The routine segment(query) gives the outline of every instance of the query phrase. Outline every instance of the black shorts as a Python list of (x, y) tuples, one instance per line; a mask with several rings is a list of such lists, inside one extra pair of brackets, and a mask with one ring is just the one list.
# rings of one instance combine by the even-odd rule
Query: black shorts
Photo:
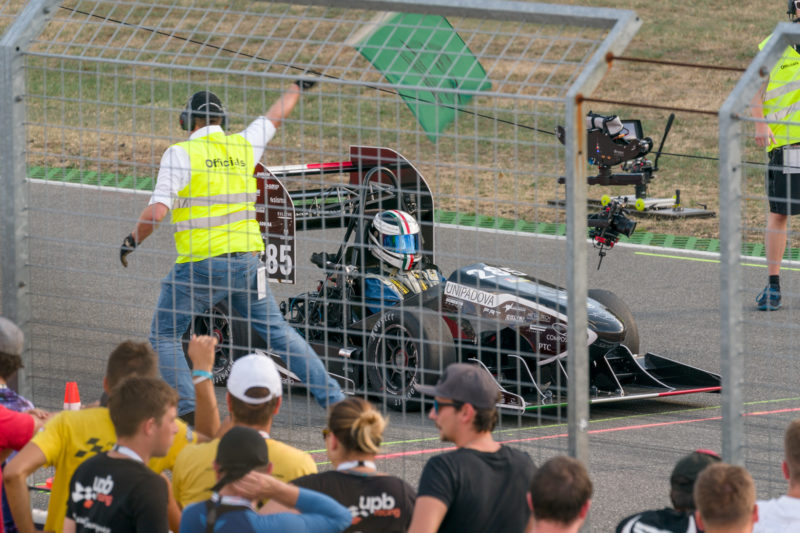
[(766, 187), (769, 203), (769, 209), (771, 213), (790, 215), (800, 214), (800, 173), (787, 175), (783, 173), (783, 152), (782, 148), (778, 148), (769, 152), (769, 163), (770, 167), (767, 172), (766, 183)]

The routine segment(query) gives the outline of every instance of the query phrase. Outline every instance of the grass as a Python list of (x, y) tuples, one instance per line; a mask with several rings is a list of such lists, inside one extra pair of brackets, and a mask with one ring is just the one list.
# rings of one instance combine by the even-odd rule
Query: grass
[[(94, 12), (258, 56), (257, 60), (126, 26), (103, 24), (61, 9), (34, 49), (40, 55), (28, 59), (28, 157), (31, 165), (65, 168), (146, 179), (154, 176), (164, 149), (186, 135), (177, 128), (177, 115), (188, 95), (199, 88), (215, 87), (227, 104), (234, 131), (265, 110), (292, 79), (259, 76), (262, 71), (285, 76), (297, 75), (284, 64), (310, 65), (329, 74), (367, 85), (383, 81), (352, 47), (342, 45), (352, 27), (371, 18), (368, 12), (287, 5), (237, 2), (228, 10), (175, 6), (161, 8), (105, 3)], [(555, 180), (563, 171), (563, 151), (552, 137), (527, 128), (551, 131), (564, 114), (561, 106), (545, 98), (562, 94), (603, 35), (599, 31), (567, 27), (543, 28), (519, 23), (449, 18), (488, 71), (497, 94), (475, 98), (473, 110), (525, 126), (521, 127), (462, 113), (436, 143), (430, 142), (398, 96), (354, 85), (323, 84), (308, 95), (267, 149), (268, 165), (341, 159), (350, 144), (381, 145), (395, 148), (416, 164), (431, 183), (441, 207), (454, 211), (546, 223), (564, 223), (564, 213), (547, 203), (565, 194)], [(633, 9), (644, 23), (624, 55), (699, 64), (746, 67), (757, 51), (757, 44), (784, 18), (781, 6), (764, 2), (732, 4), (718, 0), (692, 3), (681, 0), (650, 1), (564, 0), (560, 3)], [(737, 81), (739, 73), (616, 61), (593, 97), (631, 102), (625, 106), (591, 105), (592, 111), (642, 119), (646, 134), (658, 143), (669, 112), (644, 108), (636, 103), (716, 111)], [(712, 116), (679, 112), (665, 147), (658, 174), (650, 187), (650, 197), (671, 196), (679, 189), (686, 205), (702, 204), (718, 212), (718, 163), (686, 156), (717, 157), (717, 118)], [(753, 167), (745, 172), (745, 229), (748, 240), (758, 242), (764, 225), (763, 168)], [(661, 220), (640, 220), (640, 231), (718, 238), (717, 219)], [(745, 160), (762, 161), (766, 158), (747, 137)], [(592, 198), (633, 189), (590, 187)], [(143, 66), (129, 67), (119, 61), (140, 60)], [(310, 179), (290, 186), (319, 186)], [(81, 7), (79, 1), (63, 5)], [(66, 58), (80, 54), (83, 60)]]

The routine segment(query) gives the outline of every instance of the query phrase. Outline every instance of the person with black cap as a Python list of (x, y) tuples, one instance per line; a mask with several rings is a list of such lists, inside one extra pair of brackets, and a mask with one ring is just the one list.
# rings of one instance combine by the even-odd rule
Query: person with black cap
[(617, 526), (616, 533), (645, 533), (653, 531), (660, 531), (666, 533), (694, 533), (700, 531), (695, 521), (694, 513), (696, 508), (693, 492), (696, 480), (701, 472), (710, 465), (721, 462), (721, 458), (713, 451), (700, 449), (693, 452), (681, 458), (676, 464), (670, 477), (670, 497), (673, 507), (656, 510), (644, 511), (624, 518)]
[(259, 280), (261, 261), (259, 257), (265, 248), (256, 214), (257, 182), (253, 174), (277, 128), (297, 104), (303, 91), (311, 88), (317, 83), (309, 78), (297, 81), (260, 117), (239, 133), (226, 135), (227, 113), (219, 97), (208, 91), (197, 92), (189, 100), (180, 116), (180, 126), (191, 133), (188, 140), (170, 146), (162, 156), (156, 184), (148, 206), (141, 213), (134, 229), (122, 242), (119, 259), (126, 268), (128, 257), (154, 230), (171, 209), (178, 258), (171, 271), (162, 281), (160, 294), (151, 325), (150, 341), (159, 356), (159, 365), (163, 378), (180, 392), (179, 416), (191, 423), (195, 407), (192, 379), (212, 378), (210, 374), (189, 370), (180, 342), (193, 317), (223, 300), (249, 323), (273, 351), (283, 357), (291, 371), (303, 381), (319, 404), (325, 407), (345, 398), (338, 383), (328, 375), (318, 356), (301, 335), (287, 324), (268, 288), (259, 291), (258, 286), (269, 287), (265, 280)]
[[(311, 533), (341, 532), (351, 523), (351, 514), (347, 509), (328, 496), (307, 489), (299, 488), (276, 479), (269, 474), (272, 466), (269, 460), (267, 445), (259, 432), (251, 428), (237, 426), (230, 429), (221, 439), (217, 451), (214, 467), (217, 473), (217, 482), (212, 488), (213, 494), (209, 500), (192, 504), (185, 509), (181, 519), (180, 533), (243, 533), (273, 531), (305, 531)], [(266, 499), (273, 500), (286, 507), (296, 509), (300, 514), (288, 512), (264, 515), (257, 513), (255, 507), (257, 502)]]
[(529, 483), (534, 471), (534, 464), (527, 454), (494, 441), (492, 434), (498, 419), (496, 405), (499, 400), (499, 390), (493, 379), (483, 367), (466, 363), (455, 363), (448, 366), (435, 386), (416, 385), (420, 393), (433, 397), (433, 406), (427, 418), (433, 420), (439, 430), (441, 440), (455, 443), (457, 449), (431, 458), (424, 467), (420, 479), (414, 511), (409, 529), (410, 533), (480, 531), (523, 532), (531, 514), (526, 499)]

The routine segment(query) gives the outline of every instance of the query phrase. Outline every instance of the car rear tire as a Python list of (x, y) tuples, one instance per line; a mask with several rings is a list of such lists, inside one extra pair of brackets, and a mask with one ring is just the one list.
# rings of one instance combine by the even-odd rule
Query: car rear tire
[(418, 411), (422, 406), (421, 395), (415, 386), (419, 384), (435, 384), (443, 369), (457, 358), (450, 329), (440, 316), (422, 316), (417, 313), (400, 309), (391, 309), (384, 312), (370, 332), (366, 353), (367, 375), (370, 390), (381, 395), (385, 400), (388, 407), (397, 411)]
[(637, 324), (627, 304), (613, 292), (601, 289), (590, 289), (588, 292), (588, 297), (602, 304), (623, 323), (625, 330), (625, 335), (620, 343), (625, 346), (635, 355), (639, 353), (640, 346), (640, 342)]
[(220, 302), (207, 311), (194, 317), (192, 324), (183, 337), (183, 350), (191, 369), (192, 364), (187, 354), (188, 342), (192, 333), (199, 335), (208, 335), (215, 336), (218, 342), (216, 346), (214, 364), (212, 370), (214, 385), (219, 386), (225, 386), (234, 361), (248, 353), (247, 349), (242, 347), (248, 345), (248, 326), (246, 322), (240, 319), (232, 319), (233, 314), (224, 303)]

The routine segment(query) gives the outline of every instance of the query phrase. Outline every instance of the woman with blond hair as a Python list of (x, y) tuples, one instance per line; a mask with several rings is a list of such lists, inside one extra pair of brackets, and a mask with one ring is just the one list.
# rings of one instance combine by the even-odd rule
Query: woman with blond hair
[(327, 427), (323, 431), (327, 454), (334, 468), (330, 471), (301, 477), (291, 482), (299, 486), (327, 494), (349, 509), (354, 518), (346, 532), (376, 533), (405, 532), (410, 524), (416, 494), (414, 489), (402, 479), (379, 472), (374, 461), (379, 449), (387, 422), (370, 403), (360, 398), (351, 397), (337, 403), (330, 408)]

